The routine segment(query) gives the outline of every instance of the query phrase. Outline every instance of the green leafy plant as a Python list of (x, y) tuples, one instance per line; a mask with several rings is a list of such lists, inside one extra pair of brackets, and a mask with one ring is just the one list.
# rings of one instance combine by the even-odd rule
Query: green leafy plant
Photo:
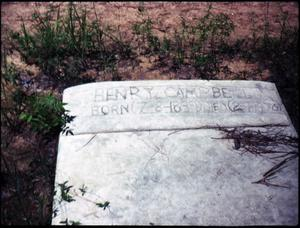
[(68, 226), (68, 225), (77, 226), (75, 225), (80, 225), (82, 224), (78, 221), (76, 221), (70, 220), (69, 222), (67, 217), (64, 221), (60, 221), (60, 224), (64, 224)]
[(64, 16), (62, 16), (59, 6), (57, 10), (49, 9), (43, 14), (35, 12), (32, 16), (34, 32), (29, 32), (23, 20), (21, 27), (21, 32), (12, 32), (11, 37), (16, 42), (16, 46), (27, 63), (34, 63), (41, 67), (45, 74), (50, 76), (60, 81), (72, 83), (77, 80), (86, 81), (86, 78), (79, 78), (80, 73), (89, 68), (95, 67), (94, 61), (97, 61), (97, 68), (104, 69), (113, 63), (115, 64), (120, 58), (128, 58), (132, 55), (130, 45), (117, 36), (110, 26), (105, 26), (100, 23), (96, 11), (95, 12), (96, 19), (92, 21), (88, 20), (87, 16), (88, 12), (86, 8), (78, 9), (74, 3), (70, 3)]
[(26, 110), (20, 114), (20, 119), (26, 122), (31, 126), (32, 130), (43, 134), (47, 134), (51, 133), (56, 134), (60, 132), (68, 134), (73, 134), (71, 130), (65, 125), (71, 121), (76, 117), (67, 115), (68, 111), (63, 107), (66, 104), (62, 102), (53, 95), (49, 94), (50, 95), (32, 95), (28, 97)]
[(160, 49), (162, 53), (168, 53), (168, 52), (170, 49), (171, 43), (170, 39), (169, 39), (164, 36), (163, 41), (162, 39), (161, 49)]
[(60, 186), (61, 197), (60, 202), (64, 201), (69, 202), (75, 201), (75, 200), (69, 193), (70, 189), (74, 186), (67, 186), (68, 181), (63, 182), (62, 184), (58, 184), (59, 188)]
[(83, 183), (82, 187), (79, 188), (79, 189), (81, 193), (83, 197), (84, 195), (85, 194), (87, 190), (87, 185), (86, 187)]
[(195, 69), (196, 69), (199, 76), (200, 77), (206, 79), (210, 79), (214, 77), (219, 71), (219, 67), (218, 65), (219, 63), (217, 58), (216, 55), (210, 54), (199, 54), (195, 56), (194, 63), (193, 62)]
[[(297, 87), (299, 80), (298, 68), (299, 64), (298, 41), (299, 36), (298, 27), (292, 26), (289, 23), (289, 19), (290, 15), (279, 6), (280, 13), (275, 17), (274, 22), (281, 28), (275, 34), (270, 32), (270, 20), (267, 15), (268, 11), (266, 13), (264, 23), (262, 27), (258, 27), (255, 13), (251, 13), (251, 29), (252, 33), (249, 39), (238, 39), (235, 43), (233, 48), (234, 50), (234, 54), (244, 59), (249, 62), (255, 62), (269, 69), (271, 73), (269, 80), (276, 83), (277, 88), (283, 99), (284, 104), (291, 117), (294, 126), (298, 126), (298, 118), (297, 118), (299, 110), (299, 93)], [(259, 35), (259, 31), (263, 30), (263, 34)]]
[(164, 36), (162, 40), (155, 36), (153, 30), (155, 26), (153, 21), (146, 14), (146, 10), (139, 11), (139, 16), (141, 17), (141, 21), (133, 24), (132, 29), (134, 34), (138, 39), (140, 48), (144, 49), (144, 54), (150, 54), (159, 55), (160, 65), (164, 60), (168, 61), (170, 58), (172, 61), (171, 69), (177, 69), (185, 65), (192, 65), (196, 71), (196, 76), (200, 78), (211, 79), (220, 71), (220, 61), (218, 54), (220, 54), (219, 48), (221, 47), (224, 53), (231, 48), (225, 43), (234, 30), (234, 24), (228, 15), (223, 13), (213, 14), (211, 11), (212, 7), (210, 5), (205, 16), (198, 19), (196, 23), (188, 21), (183, 17), (181, 17), (181, 24), (179, 28), (174, 30), (173, 34)]
[(174, 36), (174, 40), (173, 47), (171, 50), (173, 50), (172, 60), (173, 62), (173, 66), (171, 66), (175, 69), (179, 68), (184, 62), (185, 55), (184, 42), (184, 37), (175, 30)]
[(159, 39), (153, 32), (153, 22), (150, 18), (149, 16), (145, 17), (146, 13), (147, 13), (144, 7), (139, 7), (139, 12), (138, 10), (139, 16), (141, 21), (133, 24), (132, 26), (133, 34), (137, 37), (139, 44), (139, 49), (141, 45), (145, 50), (145, 54), (152, 53), (157, 54), (160, 50), (160, 46), (161, 44)]
[(195, 26), (191, 26), (190, 30), (192, 38), (191, 47), (191, 57), (193, 60), (193, 64), (197, 72), (199, 78), (203, 78), (210, 79), (214, 77), (219, 71), (219, 62), (220, 62), (217, 58), (217, 51), (220, 47), (222, 48), (227, 47), (226, 40), (234, 29), (234, 25), (232, 21), (229, 16), (223, 13), (215, 14), (211, 14), (211, 6), (209, 6), (206, 15), (198, 20), (197, 24)]
[(24, 109), (24, 104), (26, 97), (25, 91), (23, 89), (22, 85), (23, 81), (20, 78), (20, 74), (16, 68), (13, 64), (8, 64), (6, 58), (6, 52), (4, 49), (2, 53), (1, 70), (2, 75), (1, 80), (1, 124), (5, 126), (14, 131), (18, 131), (20, 122), (19, 118), (18, 118)]
[(103, 202), (105, 203), (96, 203), (97, 206), (101, 208), (103, 208), (104, 211), (108, 206), (109, 208), (110, 202), (108, 201)]

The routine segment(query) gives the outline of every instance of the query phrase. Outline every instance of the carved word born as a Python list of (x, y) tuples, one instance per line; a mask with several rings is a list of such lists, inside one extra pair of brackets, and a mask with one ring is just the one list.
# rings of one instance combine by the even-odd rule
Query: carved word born
[[(129, 87), (122, 87), (102, 89), (96, 89), (94, 95), (94, 102), (91, 108), (91, 115), (95, 116), (137, 114), (174, 113), (172, 114), (183, 113), (274, 113), (283, 112), (283, 105), (267, 99), (260, 88), (217, 87), (189, 87), (171, 86), (141, 87), (131, 86)], [(268, 93), (272, 96), (278, 96), (274, 92), (269, 90)]]

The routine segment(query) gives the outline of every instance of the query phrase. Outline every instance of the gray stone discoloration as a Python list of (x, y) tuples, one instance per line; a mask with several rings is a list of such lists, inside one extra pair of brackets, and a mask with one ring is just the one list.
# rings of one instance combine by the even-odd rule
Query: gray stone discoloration
[(121, 82), (113, 86), (109, 83), (95, 83), (73, 87), (65, 90), (64, 95), (64, 100), (72, 110), (71, 114), (78, 116), (71, 125), (75, 134), (85, 133), (140, 130), (154, 129), (158, 130), (163, 129), (172, 129), (222, 126), (247, 125), (284, 124), (289, 124), (284, 107), (282, 104), (275, 87), (272, 83), (243, 81), (195, 81), (151, 81)]
[[(296, 135), (274, 85), (270, 83), (233, 81), (145, 81), (137, 82), (99, 83), (83, 85), (65, 90), (64, 99), (73, 115), (78, 115), (73, 125), (75, 136), (60, 136), (55, 183), (61, 183), (67, 180), (73, 186), (71, 194), (75, 195), (76, 202), (58, 204), (55, 196), (54, 207), (59, 209), (58, 216), (52, 219), (52, 224), (57, 224), (67, 218), (89, 225), (147, 225), (151, 224), (160, 225), (293, 225), (298, 223), (298, 159), (291, 161), (288, 167), (278, 174), (278, 182), (289, 185), (289, 189), (254, 184), (266, 170), (272, 167), (273, 163), (268, 159), (233, 149), (234, 140), (222, 139), (222, 133), (216, 127), (221, 126), (235, 126), (252, 125), (251, 129), (258, 129), (258, 126), (273, 124), (284, 124), (283, 130), (290, 134)], [(253, 104), (271, 103), (276, 104), (278, 108), (272, 108), (256, 112), (238, 110), (233, 112), (229, 109), (218, 112), (212, 108), (201, 112), (171, 112), (169, 106), (164, 112), (155, 105), (160, 101), (160, 105), (170, 102), (183, 104), (193, 100), (211, 104), (215, 100), (219, 102), (228, 101)], [(121, 114), (122, 110), (116, 110), (106, 115), (92, 115), (91, 108), (95, 103), (95, 90), (98, 105), (135, 104), (132, 110), (140, 108), (136, 102), (145, 102), (155, 106), (152, 114), (126, 113)], [(92, 202), (110, 201), (110, 208), (104, 211)], [(75, 191), (83, 184), (89, 187), (85, 198)], [(244, 90), (243, 98), (240, 91)]]

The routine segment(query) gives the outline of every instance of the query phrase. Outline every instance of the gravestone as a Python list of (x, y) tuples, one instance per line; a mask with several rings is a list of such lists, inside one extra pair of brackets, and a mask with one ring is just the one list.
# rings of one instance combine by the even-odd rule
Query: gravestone
[[(288, 165), (279, 171), (275, 180), (279, 186), (254, 183), (272, 167), (282, 160), (276, 160), (246, 152), (236, 145), (239, 141), (224, 137), (224, 129), (232, 130), (239, 128), (254, 130), (260, 135), (271, 129), (296, 138), (297, 134), (282, 103), (274, 83), (251, 81), (233, 81), (175, 80), (173, 81), (135, 81), (91, 83), (68, 88), (64, 92), (63, 97), (66, 107), (75, 118), (69, 125), (74, 135), (60, 135), (57, 161), (52, 224), (77, 223), (91, 225), (293, 225), (298, 223), (298, 158), (288, 161)], [(278, 145), (273, 145), (273, 150), (280, 149)]]

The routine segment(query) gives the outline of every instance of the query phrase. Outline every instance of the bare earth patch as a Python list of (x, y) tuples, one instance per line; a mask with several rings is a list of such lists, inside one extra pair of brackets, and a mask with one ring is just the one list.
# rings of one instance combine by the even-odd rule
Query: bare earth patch
[[(154, 31), (160, 38), (165, 34), (170, 34), (174, 29), (178, 28), (181, 22), (181, 17), (185, 18), (192, 23), (198, 18), (204, 16), (207, 11), (209, 4), (208, 2), (146, 2), (143, 4), (136, 2), (98, 2), (94, 4), (100, 19), (104, 24), (109, 24), (119, 29), (124, 36), (128, 39), (132, 39), (132, 24), (141, 20), (138, 14), (139, 7), (144, 7), (149, 17), (154, 19)], [(270, 23), (270, 34), (277, 35), (281, 28), (277, 17), (281, 12), (281, 10), (289, 12), (289, 22), (291, 26), (298, 26), (298, 2), (248, 2), (242, 3), (224, 2), (216, 3), (212, 2), (212, 13), (226, 13), (234, 22), (235, 28), (230, 38), (233, 41), (239, 38), (249, 37), (252, 32), (252, 23), (261, 29), (257, 32), (262, 34), (264, 21), (268, 19)], [(17, 3), (2, 3), (1, 11), (2, 15), (1, 21), (2, 24), (1, 28), (3, 33), (7, 33), (7, 28), (17, 31), (21, 28), (22, 18), (29, 28), (32, 23), (31, 15), (37, 10), (40, 12), (45, 12), (50, 3), (44, 2), (35, 3), (33, 2), (19, 2)], [(175, 72), (167, 72), (162, 68), (153, 69), (153, 64), (141, 56), (139, 64), (133, 70), (129, 64), (119, 68), (123, 76), (123, 80), (172, 79), (186, 78), (188, 76), (182, 76)], [(229, 65), (230, 68), (237, 68), (242, 67), (244, 71), (250, 71), (258, 68), (251, 65), (244, 66), (240, 61), (229, 60), (231, 61), (224, 61), (223, 65)], [(36, 67), (22, 66), (18, 56), (12, 55), (11, 57), (21, 68), (25, 69), (29, 68), (29, 72), (36, 76), (38, 70)], [(87, 75), (94, 74), (90, 76), (98, 81), (107, 80), (111, 80), (111, 75), (108, 74), (104, 76), (100, 73), (91, 73), (92, 71), (88, 70)], [(93, 3), (75, 3), (90, 10), (89, 18), (94, 20)], [(59, 6), (63, 9), (67, 8), (68, 3), (60, 2), (55, 2), (51, 4), (55, 7)], [(264, 76), (262, 80), (267, 80), (269, 76)], [(220, 79), (224, 79), (224, 75), (220, 74)], [(231, 79), (230, 75), (227, 79)]]
[[(9, 169), (15, 175), (9, 176), (6, 168), (7, 164), (1, 158), (1, 182), (4, 186), (1, 191), (1, 223), (10, 225), (15, 224), (41, 225), (50, 224), (51, 220), (53, 187), (57, 147), (57, 138), (45, 139), (27, 129), (21, 129), (19, 133), (11, 135), (6, 128), (1, 127), (1, 134), (10, 139), (9, 145), (0, 152), (11, 162)], [(94, 2), (74, 2), (77, 6), (82, 8), (87, 7), (89, 20), (95, 19), (94, 6), (101, 22), (110, 25), (115, 29), (119, 31), (126, 41), (130, 41), (132, 45), (137, 46), (137, 42), (133, 38), (132, 25), (137, 22), (141, 22), (139, 11), (142, 7), (148, 16), (153, 20), (153, 33), (161, 39), (165, 34), (168, 38), (181, 24), (181, 18), (184, 17), (188, 23), (194, 24), (196, 20), (204, 16), (209, 6), (210, 2)], [(46, 93), (50, 92), (60, 97), (64, 86), (53, 83), (42, 71), (37, 65), (24, 61), (19, 53), (10, 46), (9, 37), (9, 31), (20, 31), (23, 20), (29, 31), (34, 32), (32, 26), (33, 22), (32, 15), (36, 10), (42, 13), (46, 11), (49, 4), (56, 10), (59, 6), (62, 14), (66, 13), (69, 2), (6, 2), (1, 4), (1, 38), (2, 46), (10, 50), (7, 57), (8, 63), (13, 63), (20, 74), (20, 78), (25, 82), (31, 82), (30, 87), (31, 92)], [(235, 28), (229, 38), (229, 43), (233, 43), (238, 39), (248, 39), (252, 34), (254, 25), (258, 35), (263, 35), (265, 21), (269, 20), (269, 30), (271, 37), (280, 34), (281, 27), (277, 17), (284, 11), (288, 12), (288, 21), (290, 26), (299, 27), (298, 15), (299, 7), (297, 2), (212, 2), (212, 13), (226, 13), (234, 23)], [(160, 61), (158, 55), (143, 55), (139, 53), (134, 60), (121, 60), (116, 64), (119, 80), (164, 80), (187, 79), (197, 79), (194, 68), (187, 64), (177, 69), (170, 69), (170, 63)], [(274, 75), (271, 69), (257, 61), (251, 62), (237, 56), (220, 59), (220, 70), (215, 79), (228, 80), (255, 80), (270, 81)], [(116, 80), (115, 72), (107, 70), (103, 71), (91, 67), (80, 73), (81, 77), (98, 82)], [(285, 99), (289, 102), (289, 106), (295, 105), (290, 95), (295, 93), (289, 93)]]

